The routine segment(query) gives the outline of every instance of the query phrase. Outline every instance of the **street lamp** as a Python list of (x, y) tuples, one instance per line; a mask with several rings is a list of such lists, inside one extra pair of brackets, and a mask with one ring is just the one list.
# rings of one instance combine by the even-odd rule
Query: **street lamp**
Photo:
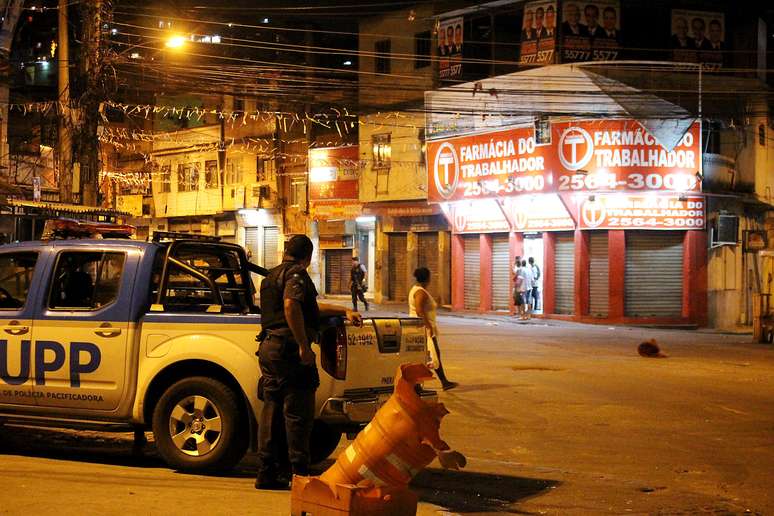
[(170, 49), (178, 49), (182, 48), (185, 44), (186, 38), (180, 35), (175, 35), (168, 38), (165, 42), (165, 46)]

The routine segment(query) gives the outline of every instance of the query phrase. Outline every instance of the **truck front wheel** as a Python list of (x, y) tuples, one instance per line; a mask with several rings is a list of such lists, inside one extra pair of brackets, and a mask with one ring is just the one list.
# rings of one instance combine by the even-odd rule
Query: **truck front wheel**
[(342, 435), (341, 431), (324, 422), (319, 420), (315, 420), (312, 432), (310, 447), (311, 464), (315, 464), (327, 459), (337, 447)]
[(209, 472), (227, 470), (236, 465), (245, 454), (249, 438), (244, 414), (241, 409), (238, 395), (232, 388), (217, 380), (205, 377), (190, 377), (172, 384), (162, 395), (154, 408), (152, 426), (157, 448), (161, 456), (171, 467), (185, 471)]

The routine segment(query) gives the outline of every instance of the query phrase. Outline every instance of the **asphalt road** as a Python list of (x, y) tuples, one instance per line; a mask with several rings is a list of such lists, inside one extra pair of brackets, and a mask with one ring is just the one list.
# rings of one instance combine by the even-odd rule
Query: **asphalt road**
[[(444, 317), (441, 322), (443, 360), (449, 376), (462, 386), (441, 395), (451, 413), (444, 420), (441, 437), (468, 457), (468, 467), (462, 472), (445, 472), (435, 463), (411, 484), (421, 497), (420, 514), (456, 513), (469, 514), (774, 514), (774, 346), (751, 344), (749, 336), (721, 335), (697, 332), (598, 327), (533, 321), (528, 324)], [(289, 514), (289, 494), (254, 491), (255, 458), (249, 455), (231, 477), (210, 477), (180, 474), (165, 468), (150, 445), (143, 456), (133, 455), (131, 435), (30, 429), (7, 426), (0, 430), (0, 514), (31, 515), (186, 514), (260, 515)], [(669, 356), (663, 359), (641, 358), (636, 352), (637, 343), (654, 336)]]

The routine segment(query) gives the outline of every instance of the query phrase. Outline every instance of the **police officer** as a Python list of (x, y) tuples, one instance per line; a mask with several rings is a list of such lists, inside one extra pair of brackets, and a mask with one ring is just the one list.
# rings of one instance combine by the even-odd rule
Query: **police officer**
[(264, 401), (259, 426), (259, 469), (255, 485), (257, 489), (287, 489), (289, 479), (280, 471), (287, 444), (287, 454), (293, 474), (308, 475), (310, 462), (310, 441), (315, 405), (315, 391), (319, 384), (319, 377), (311, 344), (315, 340), (321, 316), (344, 316), (355, 325), (361, 325), (360, 314), (341, 307), (328, 305), (319, 306), (316, 300), (317, 291), (306, 270), (311, 261), (313, 242), (304, 235), (295, 235), (288, 241), (282, 263), (270, 271), (261, 284), (262, 329), (258, 354), (262, 375), (258, 395)]

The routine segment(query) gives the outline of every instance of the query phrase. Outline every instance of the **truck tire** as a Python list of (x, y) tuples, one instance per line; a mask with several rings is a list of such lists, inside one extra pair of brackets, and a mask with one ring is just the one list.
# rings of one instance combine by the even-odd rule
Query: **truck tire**
[(310, 447), (310, 460), (312, 464), (316, 464), (328, 458), (337, 447), (340, 441), (342, 433), (341, 431), (324, 422), (319, 420), (315, 420), (312, 432)]
[(245, 454), (249, 439), (246, 419), (238, 395), (232, 388), (217, 380), (205, 377), (190, 377), (172, 384), (161, 396), (153, 411), (152, 426), (154, 437), (159, 454), (174, 469), (191, 472), (216, 472), (233, 468)]

